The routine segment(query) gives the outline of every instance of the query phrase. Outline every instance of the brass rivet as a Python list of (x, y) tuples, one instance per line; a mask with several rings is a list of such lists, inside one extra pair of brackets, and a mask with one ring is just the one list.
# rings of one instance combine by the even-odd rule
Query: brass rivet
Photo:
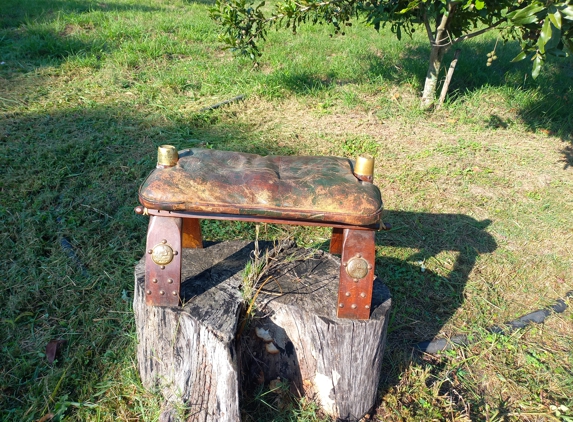
[(357, 307), (357, 305), (356, 304), (352, 304), (351, 307), (352, 309), (356, 309)]
[(358, 282), (359, 280), (355, 278), (353, 280), (354, 282)]
[(153, 283), (157, 283), (159, 281), (155, 278), (153, 279), (152, 280)]
[(167, 242), (164, 238), (161, 242), (162, 244), (166, 244)]
[(174, 283), (173, 282), (173, 279), (170, 278), (166, 281), (170, 284)]
[(341, 302), (339, 305), (340, 308), (343, 308), (344, 306), (343, 302), (342, 304)]
[(153, 253), (153, 249), (152, 251), (151, 249), (147, 251), (148, 254), (152, 254)]
[(350, 292), (346, 292), (345, 295), (345, 296), (350, 297), (351, 295), (351, 293)]
[(159, 293), (160, 295), (164, 295), (166, 293), (162, 290), (160, 290)]
[(343, 266), (346, 267), (347, 267), (348, 264), (347, 263), (343, 263)]
[(372, 265), (369, 264), (368, 267), (369, 271), (370, 270), (372, 269)]
[(366, 295), (363, 291), (362, 293), (361, 291), (360, 296), (364, 298), (365, 296), (366, 298)]
[(160, 267), (162, 270), (165, 269), (165, 265), (161, 265)]
[(174, 255), (178, 255), (178, 251), (174, 251), (173, 253)]
[(356, 256), (357, 258), (361, 258), (363, 256), (359, 253), (357, 253)]
[(175, 291), (173, 291), (172, 294), (173, 296), (177, 296), (178, 293)]
[(365, 305), (366, 310), (367, 309), (370, 309), (370, 305)]
[(152, 291), (151, 293), (151, 290), (148, 290), (146, 291), (147, 295), (151, 295)]

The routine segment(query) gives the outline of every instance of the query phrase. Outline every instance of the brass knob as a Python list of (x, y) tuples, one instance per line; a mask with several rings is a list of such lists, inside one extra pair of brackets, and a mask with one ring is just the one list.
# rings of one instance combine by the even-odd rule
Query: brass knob
[(160, 167), (171, 167), (176, 165), (179, 159), (177, 150), (174, 146), (170, 145), (162, 145), (158, 147), (158, 151), (157, 166)]
[(362, 176), (368, 176), (372, 177), (374, 170), (374, 159), (371, 155), (362, 154), (357, 157), (356, 164), (355, 163), (354, 174)]

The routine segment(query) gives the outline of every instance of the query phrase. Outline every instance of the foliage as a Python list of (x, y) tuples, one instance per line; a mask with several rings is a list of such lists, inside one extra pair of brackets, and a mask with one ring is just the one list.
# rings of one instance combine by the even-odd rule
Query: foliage
[(283, 0), (276, 3), (270, 14), (265, 14), (265, 1), (256, 4), (249, 0), (217, 0), (216, 6), (211, 9), (211, 16), (223, 26), (220, 38), (228, 47), (247, 54), (254, 60), (261, 55), (257, 42), (265, 40), (269, 28), (290, 28), (295, 35), (298, 27), (305, 23), (333, 25), (334, 33), (344, 35), (344, 26), (350, 26), (354, 18), (359, 17), (378, 31), (387, 24), (399, 40), (404, 33), (411, 36), (419, 28), (424, 28), (432, 48), (424, 95), (434, 97), (436, 88), (436, 81), (443, 55), (451, 46), (497, 28), (505, 40), (516, 39), (520, 41), (522, 50), (515, 60), (520, 60), (532, 55), (533, 65), (533, 78), (537, 77), (548, 54), (562, 56), (571, 55), (573, 44), (572, 39), (573, 7), (569, 0), (560, 2), (529, 0), (372, 0)]
[(522, 60), (532, 55), (533, 65), (532, 74), (534, 78), (538, 76), (542, 65), (546, 59), (547, 55), (566, 56), (573, 54), (573, 6), (570, 1), (542, 4), (542, 2), (533, 2), (526, 7), (512, 12), (507, 15), (510, 26), (508, 31), (521, 41), (522, 50), (512, 61)]

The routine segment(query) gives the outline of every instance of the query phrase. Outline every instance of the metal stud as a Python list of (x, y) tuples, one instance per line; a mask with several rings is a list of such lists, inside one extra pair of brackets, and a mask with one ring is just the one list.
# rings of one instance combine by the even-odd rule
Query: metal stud
[(339, 303), (339, 307), (342, 308), (344, 307), (344, 304), (343, 303)]
[(353, 279), (354, 282), (358, 282), (359, 280), (356, 278)]
[(174, 256), (175, 255), (178, 255), (178, 251), (173, 251)]
[(173, 279), (169, 278), (167, 281), (168, 284), (172, 284), (173, 283)]
[(366, 297), (366, 293), (365, 292), (361, 292), (360, 295), (362, 298)]
[(173, 296), (177, 296), (178, 293), (175, 291), (173, 291), (172, 294)]
[(372, 265), (369, 264), (368, 267), (369, 271), (370, 270), (372, 269)]
[(365, 305), (366, 310), (367, 309), (370, 309), (370, 305)]
[(153, 278), (152, 281), (153, 283), (157, 283), (158, 282), (157, 278)]
[(351, 295), (351, 293), (350, 292), (346, 292), (345, 295), (346, 297), (350, 297)]
[(151, 295), (152, 291), (151, 293), (151, 290), (147, 290), (146, 293), (147, 295)]
[(356, 304), (352, 304), (351, 307), (352, 309), (356, 309), (357, 307), (357, 305)]
[(161, 265), (160, 267), (162, 270), (166, 268), (165, 265)]
[(152, 254), (153, 252), (153, 250), (151, 249), (147, 251), (148, 254)]
[(160, 295), (164, 295), (165, 293), (165, 291), (161, 290), (159, 292)]
[(167, 242), (164, 238), (161, 242), (162, 244), (166, 244)]

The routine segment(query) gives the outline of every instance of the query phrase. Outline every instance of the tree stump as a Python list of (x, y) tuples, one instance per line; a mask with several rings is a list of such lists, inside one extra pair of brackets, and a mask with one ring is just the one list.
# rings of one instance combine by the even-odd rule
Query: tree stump
[(159, 387), (167, 402), (163, 420), (174, 420), (175, 403), (183, 403), (189, 410), (187, 417), (191, 420), (212, 421), (239, 421), (239, 391), (249, 392), (259, 383), (270, 383), (277, 379), (288, 383), (293, 394), (315, 398), (324, 412), (340, 420), (357, 421), (374, 407), (385, 341), (390, 298), (388, 289), (375, 279), (371, 319), (363, 321), (336, 318), (340, 259), (328, 253), (293, 247), (287, 248), (274, 257), (261, 280), (267, 280), (255, 300), (255, 311), (244, 324), (239, 324), (243, 300), (239, 290), (242, 280), (241, 274), (255, 246), (246, 242), (223, 242), (203, 249), (183, 250), (182, 294), (186, 305), (181, 308), (146, 307), (144, 295), (144, 267), (142, 261), (137, 265), (134, 302), (138, 339), (138, 361), (143, 384), (148, 388)]
[(246, 339), (241, 342), (241, 356), (250, 356), (243, 365), (243, 372), (249, 371), (250, 378), (247, 383), (260, 382), (264, 376), (265, 383), (275, 379), (288, 380), (294, 393), (316, 399), (324, 412), (339, 420), (355, 421), (361, 419), (375, 404), (387, 328), (387, 317), (391, 302), (389, 292), (379, 279), (375, 279), (372, 312), (369, 320), (338, 319), (336, 315), (340, 258), (321, 251), (296, 248), (282, 252), (278, 265), (263, 278), (271, 277), (257, 298), (257, 311)]
[(145, 305), (145, 263), (142, 259), (135, 268), (134, 308), (138, 340), (138, 365), (143, 385), (150, 389), (159, 389), (166, 400), (165, 410), (162, 415), (162, 421), (177, 420), (175, 409), (185, 408), (190, 421), (239, 421), (239, 376), (234, 342), (236, 330), (243, 302), (239, 288), (241, 283), (240, 271), (244, 269), (252, 248), (248, 242), (225, 242), (212, 245), (204, 249), (184, 249), (182, 257), (182, 280), (181, 293), (184, 307), (154, 307)]

